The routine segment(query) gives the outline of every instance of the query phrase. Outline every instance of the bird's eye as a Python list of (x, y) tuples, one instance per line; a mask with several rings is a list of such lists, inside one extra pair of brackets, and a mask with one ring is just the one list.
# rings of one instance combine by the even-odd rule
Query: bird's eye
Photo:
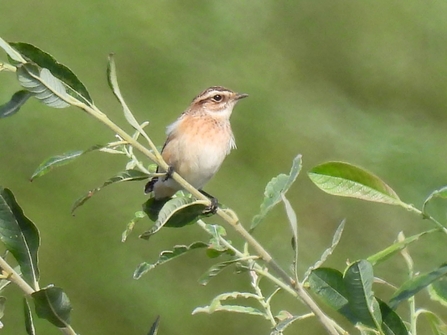
[(222, 101), (222, 96), (220, 95), (214, 95), (212, 99), (216, 102), (218, 102)]

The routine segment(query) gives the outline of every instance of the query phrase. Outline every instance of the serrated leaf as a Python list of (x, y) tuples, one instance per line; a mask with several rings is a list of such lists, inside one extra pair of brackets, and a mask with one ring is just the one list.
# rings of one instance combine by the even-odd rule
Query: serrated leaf
[(135, 271), (133, 275), (134, 279), (138, 279), (144, 274), (156, 267), (174, 259), (187, 253), (193, 250), (198, 249), (207, 248), (208, 244), (204, 242), (198, 241), (188, 245), (190, 246), (180, 245), (174, 246), (173, 250), (162, 251), (159, 255), (158, 260), (154, 263), (150, 263), (144, 262), (139, 265)]
[(429, 285), (429, 294), (431, 299), (435, 301), (437, 301), (442, 305), (447, 307), (447, 278), (445, 277), (441, 277), (436, 281)]
[(259, 297), (255, 294), (243, 292), (233, 292), (221, 294), (214, 298), (209, 306), (199, 307), (195, 308), (192, 313), (193, 315), (199, 313), (206, 313), (210, 314), (218, 311), (222, 311), (240, 313), (252, 315), (261, 316), (267, 318), (265, 314), (256, 308), (237, 305), (222, 305), (222, 301), (230, 299), (245, 298), (245, 299), (252, 298), (259, 301)]
[(35, 289), (39, 278), (38, 261), (37, 255), (40, 242), (39, 231), (32, 221), (27, 218), (16, 201), (11, 191), (0, 187), (0, 239), (18, 262), (25, 281)]
[(264, 193), (264, 198), (263, 202), (260, 207), (260, 213), (253, 217), (250, 228), (250, 231), (253, 231), (262, 221), (273, 207), (281, 201), (281, 194), (285, 194), (296, 179), (301, 169), (302, 165), (301, 159), (301, 155), (299, 155), (294, 158), (291, 169), (288, 175), (281, 174), (271, 180), (266, 186)]
[(144, 180), (148, 178), (147, 174), (138, 170), (126, 170), (109, 179), (100, 186), (88, 191), (87, 193), (76, 200), (72, 207), (71, 212), (73, 214), (75, 210), (81, 206), (94, 195), (105, 187), (114, 184), (123, 182), (136, 181)]
[(345, 286), (349, 303), (350, 309), (354, 314), (359, 322), (369, 327), (376, 329), (380, 326), (382, 322), (379, 305), (373, 294), (372, 287), (374, 279), (372, 264), (365, 260), (361, 260), (355, 262), (348, 267), (344, 275), (343, 281)]
[[(162, 227), (172, 227), (179, 228), (195, 222), (200, 218), (207, 215), (202, 214), (207, 207), (203, 202), (189, 197), (175, 197), (166, 202), (158, 213), (158, 217), (154, 225), (147, 231), (140, 235), (140, 238), (147, 239), (159, 231)], [(143, 205), (143, 209), (151, 218), (152, 212), (151, 206), (159, 202), (156, 200), (150, 199)]]
[(438, 268), (430, 272), (416, 276), (406, 281), (393, 295), (390, 301), (389, 305), (394, 309), (403, 301), (413, 296), (421, 290), (426, 287), (433, 283), (443, 276), (447, 274), (447, 264), (443, 264)]
[(48, 106), (55, 108), (65, 108), (71, 106), (64, 100), (69, 96), (64, 85), (60, 80), (53, 76), (49, 70), (45, 68), (41, 69), (35, 65), (27, 63), (17, 67), (17, 76), (20, 83), (23, 87), (33, 94), (33, 96)]
[(382, 330), (385, 335), (408, 335), (409, 333), (404, 323), (397, 313), (393, 310), (385, 303), (377, 298), (379, 304), (380, 310), (382, 317)]
[(375, 202), (396, 205), (404, 205), (395, 192), (385, 183), (381, 179), (369, 172), (359, 167), (343, 162), (328, 162), (315, 167), (308, 172), (309, 177), (315, 185), (325, 192), (337, 196), (350, 197)]
[(204, 286), (208, 284), (210, 280), (217, 276), (220, 273), (226, 268), (229, 266), (234, 264), (240, 261), (239, 259), (232, 259), (234, 260), (225, 261), (214, 265), (207, 270), (198, 280), (199, 284), (204, 285)]
[(319, 268), (314, 270), (313, 270), (309, 276), (308, 280), (311, 290), (322, 299), (325, 303), (348, 319), (354, 324), (357, 322), (357, 318), (349, 306), (348, 295), (343, 279), (343, 274), (337, 270), (329, 268)]
[(337, 228), (332, 239), (331, 245), (325, 250), (319, 260), (307, 270), (304, 276), (305, 279), (302, 281), (306, 282), (308, 277), (312, 271), (316, 269), (321, 267), (322, 265), (333, 252), (338, 244), (341, 238), (344, 228), (345, 224), (345, 220), (343, 220)]
[(17, 43), (10, 43), (11, 46), (18, 51), (26, 58), (39, 66), (39, 67), (48, 69), (54, 76), (63, 82), (69, 87), (71, 88), (68, 93), (77, 99), (83, 102), (87, 101), (92, 104), (93, 102), (88, 91), (84, 85), (68, 67), (60, 63), (52, 56), (33, 45), (26, 43), (19, 42)]
[(394, 255), (398, 253), (405, 248), (410, 244), (416, 241), (421, 237), (428, 234), (441, 231), (438, 229), (433, 229), (428, 231), (427, 231), (408, 237), (401, 241), (397, 242), (373, 255), (372, 255), (366, 259), (373, 265), (376, 265), (388, 259)]
[(160, 320), (160, 316), (157, 316), (157, 317), (154, 323), (153, 323), (149, 332), (148, 335), (156, 335), (158, 332), (159, 324)]
[(53, 156), (43, 161), (33, 173), (30, 179), (32, 182), (36, 178), (40, 177), (46, 174), (55, 168), (66, 165), (72, 162), (81, 156), (92, 151), (99, 150), (105, 147), (102, 145), (95, 145), (86, 150), (69, 151), (60, 155)]
[(9, 102), (0, 106), (0, 118), (4, 118), (12, 115), (18, 112), (20, 109), (25, 103), (32, 95), (31, 93), (25, 90), (22, 90), (15, 93), (14, 93)]
[(31, 295), (34, 301), (36, 313), (39, 317), (47, 320), (51, 323), (57, 327), (61, 328), (66, 327), (70, 325), (70, 315), (72, 308), (68, 296), (64, 293), (62, 289), (57, 287), (52, 286), (40, 290), (35, 292)]
[(24, 304), (25, 326), (26, 331), (28, 335), (36, 335), (35, 327), (34, 326), (32, 313), (27, 299), (25, 297), (23, 298)]
[(18, 51), (16, 50), (9, 44), (1, 38), (0, 39), (0, 46), (7, 54), (10, 58), (19, 63), (25, 63), (26, 61)]
[(125, 242), (132, 231), (136, 223), (137, 222), (146, 217), (145, 213), (142, 211), (138, 211), (134, 213), (134, 217), (126, 226), (126, 228), (124, 232), (122, 233), (122, 237), (121, 241), (124, 242)]

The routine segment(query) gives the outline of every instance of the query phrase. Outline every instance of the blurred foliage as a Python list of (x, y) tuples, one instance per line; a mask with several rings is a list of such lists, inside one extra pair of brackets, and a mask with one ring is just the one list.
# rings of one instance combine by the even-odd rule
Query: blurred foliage
[[(237, 108), (232, 118), (238, 149), (231, 154), (207, 190), (236, 211), (247, 226), (259, 207), (265, 185), (272, 177), (287, 170), (296, 153), (303, 153), (304, 171), (327, 160), (340, 160), (363, 166), (385, 180), (406, 202), (421, 205), (428, 194), (446, 183), (446, 71), (447, 4), (437, 1), (272, 1), (178, 1), (141, 3), (90, 1), (65, 2), (17, 0), (13, 5), (3, 6), (0, 30), (4, 39), (32, 43), (49, 52), (73, 70), (87, 86), (96, 104), (117, 121), (122, 117), (120, 107), (111, 96), (106, 79), (107, 53), (115, 52), (121, 90), (138, 120), (149, 120), (148, 133), (162, 145), (164, 139), (164, 128), (178, 116), (198, 92), (211, 85), (223, 85), (250, 94), (250, 98)], [(156, 258), (158, 250), (196, 240), (199, 230), (193, 226), (180, 230), (165, 230), (149, 242), (138, 240), (135, 233), (125, 244), (120, 242), (122, 230), (144, 201), (143, 184), (117, 185), (89, 202), (71, 218), (70, 207), (75, 199), (121, 170), (124, 160), (98, 153), (30, 183), (28, 179), (39, 164), (47, 157), (72, 150), (81, 150), (112, 140), (112, 133), (73, 108), (59, 111), (32, 101), (17, 115), (0, 121), (0, 184), (11, 188), (41, 230), (43, 244), (40, 252), (42, 279), (64, 287), (74, 307), (72, 323), (81, 334), (104, 333), (145, 334), (157, 315), (163, 316), (159, 334), (188, 334), (207, 332), (221, 334), (263, 332), (268, 325), (246, 316), (220, 314), (190, 316), (192, 309), (209, 301), (218, 291), (244, 289), (245, 284), (226, 273), (204, 288), (196, 281), (212, 262), (204, 256), (201, 264), (192, 256), (160, 268), (138, 281), (131, 279), (136, 264)], [(339, 222), (346, 217), (345, 232), (335, 253), (329, 260), (330, 265), (342, 268), (347, 257), (352, 260), (374, 253), (392, 242), (402, 229), (408, 237), (427, 228), (428, 223), (398, 208), (323, 195), (302, 173), (288, 196), (298, 215), (302, 269), (307, 268), (328, 245)], [(275, 209), (254, 234), (285, 267), (293, 257), (289, 242), (291, 238), (285, 215)], [(411, 247), (417, 271), (425, 271), (445, 261), (445, 256), (438, 251), (443, 237), (429, 236), (431, 248)], [(17, 334), (11, 325), (23, 323), (21, 314), (10, 312), (21, 305), (21, 299), (11, 293), (3, 321), (2, 335)], [(374, 270), (380, 276), (393, 273), (397, 281), (405, 278), (405, 268), (393, 259)], [(7, 74), (1, 73), (0, 101), (7, 101), (19, 87)], [(303, 333), (307, 325), (313, 334), (324, 334), (312, 319), (298, 325)], [(37, 320), (37, 328), (47, 334), (59, 334), (56, 330)], [(287, 300), (285, 306), (298, 312), (306, 309)], [(150, 226), (143, 221), (134, 229), (144, 231)], [(438, 211), (445, 218), (445, 209), (439, 206)]]

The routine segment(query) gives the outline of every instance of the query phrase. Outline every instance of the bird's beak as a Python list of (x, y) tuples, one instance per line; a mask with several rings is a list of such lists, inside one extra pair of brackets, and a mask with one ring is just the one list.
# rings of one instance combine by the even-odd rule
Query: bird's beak
[(247, 95), (249, 94), (241, 93), (237, 93), (236, 96), (236, 100), (238, 100), (242, 99), (249, 96)]

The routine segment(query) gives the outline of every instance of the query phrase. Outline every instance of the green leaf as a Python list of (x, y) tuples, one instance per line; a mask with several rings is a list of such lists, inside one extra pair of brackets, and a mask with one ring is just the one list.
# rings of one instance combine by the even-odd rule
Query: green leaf
[(210, 314), (218, 311), (222, 311), (240, 313), (252, 315), (261, 316), (267, 319), (267, 317), (264, 313), (259, 310), (255, 308), (237, 305), (222, 305), (222, 301), (229, 299), (245, 298), (246, 299), (251, 298), (259, 301), (259, 297), (255, 294), (242, 292), (232, 292), (228, 293), (221, 294), (214, 298), (209, 306), (199, 307), (195, 308), (192, 314), (202, 313), (206, 313)]
[(81, 156), (92, 151), (99, 150), (105, 147), (102, 145), (95, 145), (86, 150), (82, 150), (72, 151), (59, 155), (53, 156), (47, 159), (39, 165), (32, 175), (30, 179), (32, 182), (35, 178), (43, 176), (55, 168), (66, 165), (72, 162)]
[(356, 198), (374, 202), (396, 205), (404, 205), (397, 195), (389, 186), (376, 176), (365, 170), (359, 167), (342, 162), (329, 162), (315, 167), (308, 172), (308, 174), (313, 183), (325, 192), (333, 195)]
[(275, 316), (275, 320), (279, 320), (279, 321), (271, 332), (270, 335), (282, 335), (285, 329), (289, 326), (294, 322), (297, 321), (302, 320), (311, 316), (315, 316), (311, 313), (299, 316), (291, 315), (289, 312), (285, 311), (280, 311), (280, 313), (279, 314)]
[(373, 294), (372, 287), (374, 279), (372, 264), (365, 260), (361, 260), (355, 262), (349, 266), (344, 275), (343, 279), (347, 293), (350, 309), (355, 315), (359, 322), (371, 328), (378, 329), (382, 322), (379, 305)]
[(289, 223), (292, 231), (293, 239), (293, 244), (295, 253), (294, 254), (293, 265), (294, 263), (294, 270), (295, 280), (298, 281), (298, 254), (299, 250), (298, 243), (298, 224), (296, 214), (287, 198), (286, 198), (284, 194), (281, 194), (281, 198), (284, 204)]
[(59, 62), (49, 54), (30, 44), (18, 42), (19, 43), (9, 43), (13, 48), (21, 53), (21, 55), (39, 66), (39, 67), (48, 69), (52, 74), (70, 88), (69, 93), (71, 95), (82, 102), (87, 101), (92, 104), (93, 102), (85, 86), (69, 68)]
[[(203, 213), (207, 206), (202, 201), (187, 197), (175, 197), (166, 202), (158, 213), (158, 217), (155, 223), (150, 230), (147, 231), (140, 235), (140, 238), (148, 239), (162, 228), (164, 227), (172, 227), (179, 228), (195, 222), (200, 218), (206, 216)], [(150, 199), (143, 205), (143, 209), (151, 218), (152, 212), (151, 206), (159, 202), (156, 200)]]
[[(209, 258), (215, 258), (223, 254), (227, 254), (234, 257), (234, 251), (226, 244), (222, 242), (221, 236), (223, 237), (227, 235), (226, 231), (223, 226), (212, 224), (206, 224), (205, 228), (212, 236), (209, 242), (209, 246), (206, 253)], [(229, 243), (232, 241), (225, 240)]]
[(146, 217), (145, 213), (142, 211), (138, 211), (134, 213), (134, 217), (126, 226), (126, 228), (124, 232), (122, 233), (122, 237), (121, 241), (124, 242), (125, 242), (132, 231), (136, 223), (137, 222)]
[(351, 310), (348, 299), (348, 294), (343, 279), (342, 273), (334, 269), (328, 268), (319, 268), (312, 271), (309, 276), (308, 280), (311, 290), (317, 295), (329, 306), (341, 314), (354, 324), (357, 322), (357, 318), (352, 310)]
[(405, 248), (410, 244), (416, 241), (421, 237), (428, 234), (441, 231), (438, 228), (434, 229), (417, 234), (404, 239), (404, 240), (397, 242), (373, 255), (372, 255), (366, 259), (373, 265), (376, 265), (388, 259), (399, 252)]
[(285, 194), (296, 179), (301, 169), (302, 165), (301, 159), (301, 155), (299, 155), (294, 158), (289, 175), (281, 174), (271, 180), (267, 185), (264, 192), (264, 198), (263, 202), (260, 207), (260, 213), (253, 217), (250, 228), (250, 231), (253, 231), (262, 221), (273, 207), (281, 201), (281, 194)]
[(0, 39), (0, 48), (2, 48), (7, 54), (10, 58), (19, 63), (25, 63), (26, 61), (19, 52), (18, 52), (9, 44), (1, 38)]
[(33, 94), (33, 96), (48, 106), (55, 108), (65, 108), (71, 106), (63, 99), (67, 99), (68, 94), (64, 85), (60, 80), (53, 76), (49, 70), (45, 68), (41, 69), (35, 65), (28, 63), (19, 66), (17, 69), (17, 76), (20, 83), (23, 87)]
[(24, 303), (25, 326), (26, 331), (28, 335), (36, 335), (35, 326), (34, 328), (33, 318), (29, 304), (25, 296), (23, 299)]
[(210, 268), (199, 278), (198, 282), (202, 285), (207, 285), (211, 279), (215, 277), (220, 273), (226, 268), (229, 266), (234, 264), (240, 261), (240, 259), (235, 259), (223, 262), (214, 265)]
[(157, 316), (157, 317), (154, 323), (153, 323), (149, 332), (148, 335), (156, 335), (158, 332), (160, 317), (161, 316)]
[(436, 198), (447, 199), (447, 186), (445, 186), (441, 188), (432, 192), (426, 199), (423, 204), (422, 208), (422, 212), (425, 214), (427, 214), (427, 212), (426, 208), (429, 202)]
[(71, 212), (73, 214), (75, 210), (81, 206), (94, 195), (105, 187), (114, 184), (122, 182), (137, 181), (144, 180), (148, 178), (147, 174), (138, 170), (126, 170), (109, 179), (100, 186), (88, 191), (87, 193), (76, 200), (72, 207)]
[(322, 265), (333, 252), (340, 241), (345, 224), (345, 220), (343, 220), (338, 227), (336, 231), (333, 236), (331, 246), (326, 249), (323, 253), (319, 260), (307, 270), (304, 276), (305, 279), (302, 281), (306, 282), (308, 277), (312, 271), (316, 269), (321, 267)]
[(158, 266), (170, 261), (191, 251), (197, 249), (207, 248), (208, 244), (204, 242), (198, 241), (188, 245), (190, 246), (180, 245), (174, 246), (173, 250), (162, 251), (159, 256), (158, 260), (154, 263), (150, 263), (144, 262), (139, 265), (135, 271), (133, 275), (134, 279), (139, 279), (144, 274)]
[(0, 106), (0, 118), (4, 118), (12, 115), (18, 112), (19, 110), (32, 95), (31, 93), (25, 90), (22, 90), (15, 93), (14, 93), (9, 102)]
[(70, 325), (70, 313), (72, 309), (68, 296), (64, 293), (62, 289), (57, 287), (51, 286), (53, 287), (48, 287), (35, 292), (31, 295), (34, 301), (36, 312), (39, 318), (42, 318), (47, 320), (58, 328), (62, 328), (66, 327)]
[(423, 313), (426, 317), (429, 324), (431, 328), (432, 332), (433, 335), (447, 335), (447, 326), (443, 320), (441, 318), (431, 311), (424, 309), (419, 308), (421, 309), (418, 309), (418, 315)]
[(16, 201), (11, 191), (0, 187), (0, 239), (18, 262), (25, 281), (36, 289), (39, 277), (38, 262), (37, 254), (40, 243), (39, 231), (32, 221), (27, 218)]
[(385, 303), (377, 298), (382, 316), (382, 329), (385, 335), (408, 335), (409, 333), (404, 323), (397, 313), (393, 310)]
[(443, 264), (438, 268), (428, 273), (418, 275), (408, 280), (395, 292), (390, 300), (390, 304), (391, 308), (395, 309), (401, 302), (413, 296), (421, 290), (426, 287), (433, 283), (443, 276), (447, 274), (447, 264)]
[(447, 306), (447, 278), (445, 277), (441, 277), (436, 281), (429, 285), (429, 294), (431, 299), (440, 303), (445, 306)]

